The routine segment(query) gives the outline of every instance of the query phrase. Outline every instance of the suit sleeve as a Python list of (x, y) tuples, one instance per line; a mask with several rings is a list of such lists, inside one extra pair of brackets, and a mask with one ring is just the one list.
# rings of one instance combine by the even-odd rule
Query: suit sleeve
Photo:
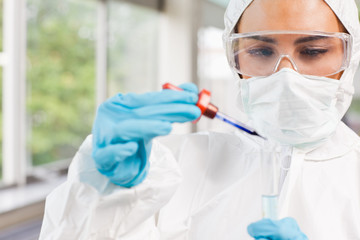
[(154, 141), (150, 157), (150, 169), (147, 178), (140, 185), (130, 188), (124, 188), (113, 184), (104, 176), (99, 173), (91, 156), (91, 135), (84, 142), (75, 156), (70, 166), (67, 181), (52, 191), (46, 200), (44, 219), (39, 240), (74, 240), (84, 239), (88, 240), (97, 239), (120, 239), (124, 240), (141, 239), (160, 239), (159, 232), (156, 226), (156, 215), (163, 206), (171, 199), (180, 183), (182, 178), (178, 165), (171, 151), (159, 142)]

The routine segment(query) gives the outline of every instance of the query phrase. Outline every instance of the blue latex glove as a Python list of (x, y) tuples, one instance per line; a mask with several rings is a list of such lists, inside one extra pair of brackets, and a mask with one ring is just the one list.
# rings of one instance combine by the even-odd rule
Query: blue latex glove
[(266, 218), (256, 222), (249, 225), (247, 229), (249, 234), (256, 239), (280, 240), (308, 240), (307, 236), (303, 233), (301, 231), (295, 219), (291, 218), (286, 218), (279, 220), (274, 220)]
[(193, 84), (183, 84), (180, 87), (187, 91), (163, 90), (159, 92), (151, 92), (143, 94), (135, 94), (131, 93), (125, 95), (119, 94), (111, 98), (102, 104), (98, 109), (97, 114), (93, 128), (93, 147), (92, 156), (95, 161), (97, 169), (104, 175), (108, 177), (112, 183), (125, 187), (132, 187), (142, 182), (145, 178), (147, 174), (149, 166), (148, 160), (151, 148), (151, 140), (155, 137), (169, 134), (172, 128), (171, 123), (177, 122), (181, 123), (191, 121), (197, 119), (200, 115), (200, 109), (195, 105), (198, 99), (198, 88)]

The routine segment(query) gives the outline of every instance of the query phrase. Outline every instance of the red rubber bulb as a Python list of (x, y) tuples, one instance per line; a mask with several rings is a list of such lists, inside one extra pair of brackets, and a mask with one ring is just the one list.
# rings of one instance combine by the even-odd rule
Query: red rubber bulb
[[(218, 111), (218, 108), (210, 102), (211, 98), (211, 92), (205, 89), (203, 89), (198, 95), (199, 97), (198, 102), (195, 104), (200, 108), (201, 112), (201, 115), (203, 115), (207, 117), (212, 119), (215, 118), (216, 115)], [(174, 85), (169, 83), (165, 83), (162, 87), (164, 89), (169, 89), (178, 91), (182, 91), (184, 90)], [(197, 122), (200, 118), (196, 120)]]

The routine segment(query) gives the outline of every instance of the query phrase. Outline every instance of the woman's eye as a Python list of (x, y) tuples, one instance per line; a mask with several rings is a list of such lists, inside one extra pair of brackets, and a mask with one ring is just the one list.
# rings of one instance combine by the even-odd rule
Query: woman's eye
[(319, 56), (328, 52), (328, 49), (324, 49), (312, 48), (307, 48), (309, 49), (305, 49), (300, 52), (301, 55), (308, 57), (315, 57)]
[(263, 57), (269, 57), (273, 55), (274, 53), (272, 49), (264, 48), (252, 48), (254, 49), (249, 49), (248, 48), (247, 53), (254, 56)]

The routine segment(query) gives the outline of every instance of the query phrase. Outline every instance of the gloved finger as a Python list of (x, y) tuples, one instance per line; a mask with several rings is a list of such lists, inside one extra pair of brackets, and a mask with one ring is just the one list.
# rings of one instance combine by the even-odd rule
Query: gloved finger
[(125, 185), (122, 186), (129, 187), (135, 186), (137, 185), (144, 181), (144, 180), (146, 177), (149, 170), (149, 165), (150, 167), (149, 161), (146, 161), (146, 165), (142, 170), (132, 181)]
[(191, 92), (197, 94), (198, 94), (199, 91), (197, 86), (195, 84), (191, 83), (185, 83), (178, 86), (186, 91)]
[(306, 235), (303, 233), (299, 227), (299, 226), (295, 219), (290, 217), (289, 217), (278, 220), (276, 223), (278, 226), (278, 236), (285, 236), (291, 239), (302, 240), (306, 240), (308, 239)]
[(158, 136), (162, 136), (167, 135), (171, 132), (172, 128), (171, 123), (167, 121), (156, 120), (142, 119), (129, 119), (120, 122), (116, 124), (110, 128), (106, 128), (99, 134), (97, 134), (97, 139), (94, 140), (98, 146), (127, 142), (128, 141), (136, 141), (142, 139), (151, 139)]
[(136, 180), (140, 173), (141, 169), (142, 161), (146, 161), (147, 163), (147, 160), (143, 160), (137, 156), (133, 155), (117, 163), (115, 167), (111, 173), (107, 175), (111, 182), (117, 185), (119, 185), (125, 187), (130, 187), (134, 185), (134, 181)]
[(178, 91), (170, 90), (166, 89), (159, 92), (150, 92), (142, 94), (137, 94), (131, 93), (124, 95), (119, 94), (114, 97), (110, 99), (110, 103), (117, 105), (125, 106), (129, 108), (136, 108), (151, 105), (171, 103), (179, 103), (196, 104), (198, 100), (198, 95), (194, 93), (187, 91)]
[(142, 118), (162, 120), (172, 122), (170, 123), (177, 122), (181, 123), (185, 122), (192, 121), (200, 117), (201, 111), (197, 106), (188, 104), (164, 104), (160, 105), (146, 106), (145, 107), (134, 109), (134, 113), (137, 117)]
[(258, 221), (249, 225), (247, 228), (247, 230), (250, 236), (254, 237), (255, 239), (264, 238), (266, 239), (267, 236), (270, 236), (276, 234), (276, 231), (277, 227), (273, 220), (265, 218)]
[(149, 162), (146, 157), (142, 155), (140, 150), (136, 156), (132, 156), (119, 163), (113, 171), (113, 174), (109, 178), (112, 183), (125, 187), (130, 187), (135, 186), (139, 184), (146, 178), (149, 168)]
[(122, 161), (130, 156), (133, 156), (137, 151), (139, 146), (138, 146), (137, 142), (129, 142), (127, 143), (123, 143), (119, 144), (109, 145), (103, 148), (100, 148), (94, 149), (92, 156), (95, 162), (96, 166), (96, 167), (102, 174), (107, 175), (113, 171), (118, 164), (118, 163)]

